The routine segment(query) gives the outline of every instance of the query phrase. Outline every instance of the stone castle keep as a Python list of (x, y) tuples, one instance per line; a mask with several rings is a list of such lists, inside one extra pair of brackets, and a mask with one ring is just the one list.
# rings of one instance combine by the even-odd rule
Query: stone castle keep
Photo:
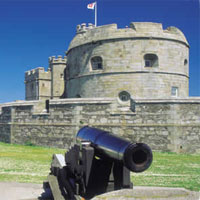
[(189, 97), (189, 45), (183, 33), (177, 27), (169, 27), (164, 30), (161, 23), (133, 22), (126, 28), (120, 29), (114, 24), (95, 27), (91, 24), (78, 25), (76, 35), (71, 42), (64, 58), (61, 56), (49, 58), (49, 67), (47, 71), (42, 67), (25, 72), (26, 100), (0, 105), (0, 140), (13, 143), (24, 143), (29, 142), (39, 145), (55, 146), (68, 148), (78, 130), (84, 125), (88, 125), (107, 130), (136, 142), (146, 142), (155, 150), (183, 152), (200, 152), (200, 97)]

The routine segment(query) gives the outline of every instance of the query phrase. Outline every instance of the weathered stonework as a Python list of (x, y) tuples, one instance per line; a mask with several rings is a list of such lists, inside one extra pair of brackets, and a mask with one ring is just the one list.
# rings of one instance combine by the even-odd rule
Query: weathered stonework
[(51, 94), (49, 89), (51, 85), (51, 73), (49, 69), (46, 73), (43, 67), (39, 67), (39, 68), (34, 69), (25, 73), (25, 83), (26, 87), (25, 90), (25, 94), (26, 100), (37, 100), (41, 99), (50, 98)]
[(178, 29), (172, 26), (163, 31), (162, 25), (157, 23), (143, 23), (131, 23), (129, 28), (119, 29), (116, 24), (96, 27), (90, 24), (87, 28), (85, 23), (77, 26), (77, 33), (72, 41), (64, 58), (60, 56), (49, 58), (49, 68), (46, 73), (43, 67), (26, 72), (25, 76), (26, 92), (26, 101), (21, 101), (0, 105), (0, 141), (15, 143), (31, 143), (39, 145), (62, 147), (68, 148), (74, 139), (78, 130), (85, 125), (101, 128), (123, 137), (127, 138), (134, 142), (145, 142), (154, 150), (195, 153), (200, 153), (200, 98), (188, 98), (189, 63), (189, 46), (184, 34)]
[(65, 56), (63, 59), (62, 56), (58, 56), (58, 59), (54, 56), (53, 56), (49, 58), (49, 67), (47, 71), (42, 67), (37, 68), (26, 72), (25, 75), (25, 82), (26, 90), (25, 99), (28, 100), (42, 100), (55, 98), (59, 98), (64, 96), (65, 85), (64, 74), (66, 67), (67, 60)]
[[(162, 24), (154, 23), (131, 23), (130, 28), (118, 29), (116, 24), (99, 27), (92, 27), (79, 26), (76, 35), (72, 41), (66, 54), (68, 59), (66, 74), (66, 97), (73, 98), (77, 96), (86, 97), (117, 97), (120, 92), (124, 90), (128, 92), (135, 98), (170, 98), (172, 87), (178, 87), (178, 97), (183, 98), (188, 97), (188, 81), (189, 77), (188, 70), (188, 66), (189, 46), (186, 39), (181, 31), (174, 27), (170, 27), (163, 31)], [(98, 56), (102, 58), (102, 70), (92, 70), (91, 58)], [(157, 56), (157, 65), (150, 67), (145, 66), (145, 61), (144, 57), (149, 54)]]
[[(87, 125), (104, 129), (112, 132), (120, 136), (125, 137), (134, 142), (143, 142), (148, 143), (153, 150), (184, 152), (195, 153), (200, 153), (200, 98), (177, 100), (164, 99), (162, 100), (147, 100), (135, 99), (133, 103), (129, 102), (126, 106), (116, 98), (108, 98), (80, 99), (51, 100), (50, 103), (49, 113), (44, 111), (45, 105), (40, 107), (41, 101), (25, 102), (15, 103), (4, 105), (0, 118), (0, 127), (1, 128), (0, 140), (15, 143), (22, 143), (30, 142), (34, 144), (40, 145), (62, 147), (68, 148), (74, 139), (77, 132), (82, 126)], [(42, 111), (39, 112), (39, 107)]]

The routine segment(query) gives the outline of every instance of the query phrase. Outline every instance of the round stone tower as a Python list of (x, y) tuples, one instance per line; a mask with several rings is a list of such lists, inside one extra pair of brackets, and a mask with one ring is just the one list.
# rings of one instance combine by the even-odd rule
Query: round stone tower
[(153, 98), (183, 98), (188, 97), (188, 83), (189, 77), (188, 73), (189, 53), (189, 45), (183, 33), (177, 27), (169, 27), (164, 31), (162, 25), (163, 24), (146, 22), (133, 22), (130, 26), (123, 29), (118, 29), (116, 24), (94, 27), (91, 23), (86, 28), (86, 24), (78, 25), (76, 35), (72, 41), (67, 52), (66, 88), (65, 95), (67, 98), (82, 97), (116, 97), (121, 94), (123, 96), (119, 98), (127, 98), (127, 95), (131, 95), (134, 98), (144, 98), (148, 99)]

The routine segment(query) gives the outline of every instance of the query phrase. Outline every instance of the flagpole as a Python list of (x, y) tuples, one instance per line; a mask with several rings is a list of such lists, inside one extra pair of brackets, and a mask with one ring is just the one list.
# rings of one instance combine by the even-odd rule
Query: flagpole
[(95, 3), (95, 27), (97, 27), (97, 0)]

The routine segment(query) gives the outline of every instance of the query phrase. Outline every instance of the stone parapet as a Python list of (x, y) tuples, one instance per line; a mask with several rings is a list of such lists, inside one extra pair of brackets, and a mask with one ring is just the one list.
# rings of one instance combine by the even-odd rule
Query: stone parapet
[(27, 76), (36, 74), (40, 72), (45, 72), (45, 71), (44, 67), (38, 67), (38, 68), (27, 71), (25, 73)]
[(164, 30), (161, 23), (141, 22), (132, 22), (129, 28), (117, 28), (117, 24), (112, 24), (104, 26), (95, 27), (91, 26), (87, 27), (86, 24), (78, 26), (77, 33), (70, 45), (67, 54), (67, 69), (65, 72), (66, 82), (65, 97), (70, 98), (83, 97), (81, 98), (104, 97), (117, 97), (120, 92), (126, 91), (136, 98), (169, 98), (173, 96), (180, 98), (186, 98), (189, 94), (189, 46), (183, 33), (177, 27), (170, 27)]
[(48, 71), (45, 71), (44, 67), (38, 67), (38, 68), (30, 70), (25, 72), (25, 83), (28, 82), (30, 82), (41, 79), (48, 80), (52, 79), (51, 78), (51, 73), (48, 69)]
[(24, 143), (28, 141), (34, 144), (41, 145), (68, 148), (75, 138), (75, 136), (80, 128), (86, 125), (104, 129), (134, 142), (143, 142), (148, 144), (153, 150), (172, 151), (179, 152), (196, 153), (200, 153), (200, 147), (199, 143), (200, 139), (200, 98), (176, 99), (132, 99), (128, 102), (124, 103), (117, 98), (88, 98), (84, 99), (79, 98), (75, 99), (50, 100), (48, 109), (45, 101), (16, 102), (4, 104), (0, 106), (2, 110), (0, 116), (0, 140), (15, 143)]
[(66, 56), (62, 57), (60, 54), (59, 56), (55, 57), (57, 56), (53, 56), (49, 57), (49, 64), (66, 64), (67, 62), (67, 57)]
[(69, 98), (67, 99), (58, 99), (52, 100), (50, 101), (51, 105), (57, 105), (72, 104), (92, 104), (107, 103), (111, 103), (115, 101), (117, 99), (115, 98)]
[(189, 97), (187, 98), (172, 98), (166, 99), (168, 98), (164, 99), (135, 99), (135, 102), (138, 103), (155, 103), (153, 104), (158, 103), (172, 103), (185, 104), (183, 103), (189, 104), (187, 103), (192, 104), (192, 103), (199, 104), (200, 104), (200, 97)]
[(78, 25), (77, 28), (77, 34), (70, 44), (68, 51), (69, 51), (74, 48), (88, 43), (93, 43), (99, 41), (106, 40), (127, 39), (140, 39), (138, 38), (147, 39), (151, 39), (170, 40), (180, 42), (186, 45), (187, 46), (189, 46), (187, 41), (184, 35), (178, 28), (174, 27), (168, 27), (168, 28), (164, 30), (162, 26), (163, 25), (159, 23), (145, 22), (131, 22), (130, 27), (122, 29), (121, 28), (117, 28), (117, 24), (113, 24), (95, 27), (90, 25), (86, 26), (86, 24)]

